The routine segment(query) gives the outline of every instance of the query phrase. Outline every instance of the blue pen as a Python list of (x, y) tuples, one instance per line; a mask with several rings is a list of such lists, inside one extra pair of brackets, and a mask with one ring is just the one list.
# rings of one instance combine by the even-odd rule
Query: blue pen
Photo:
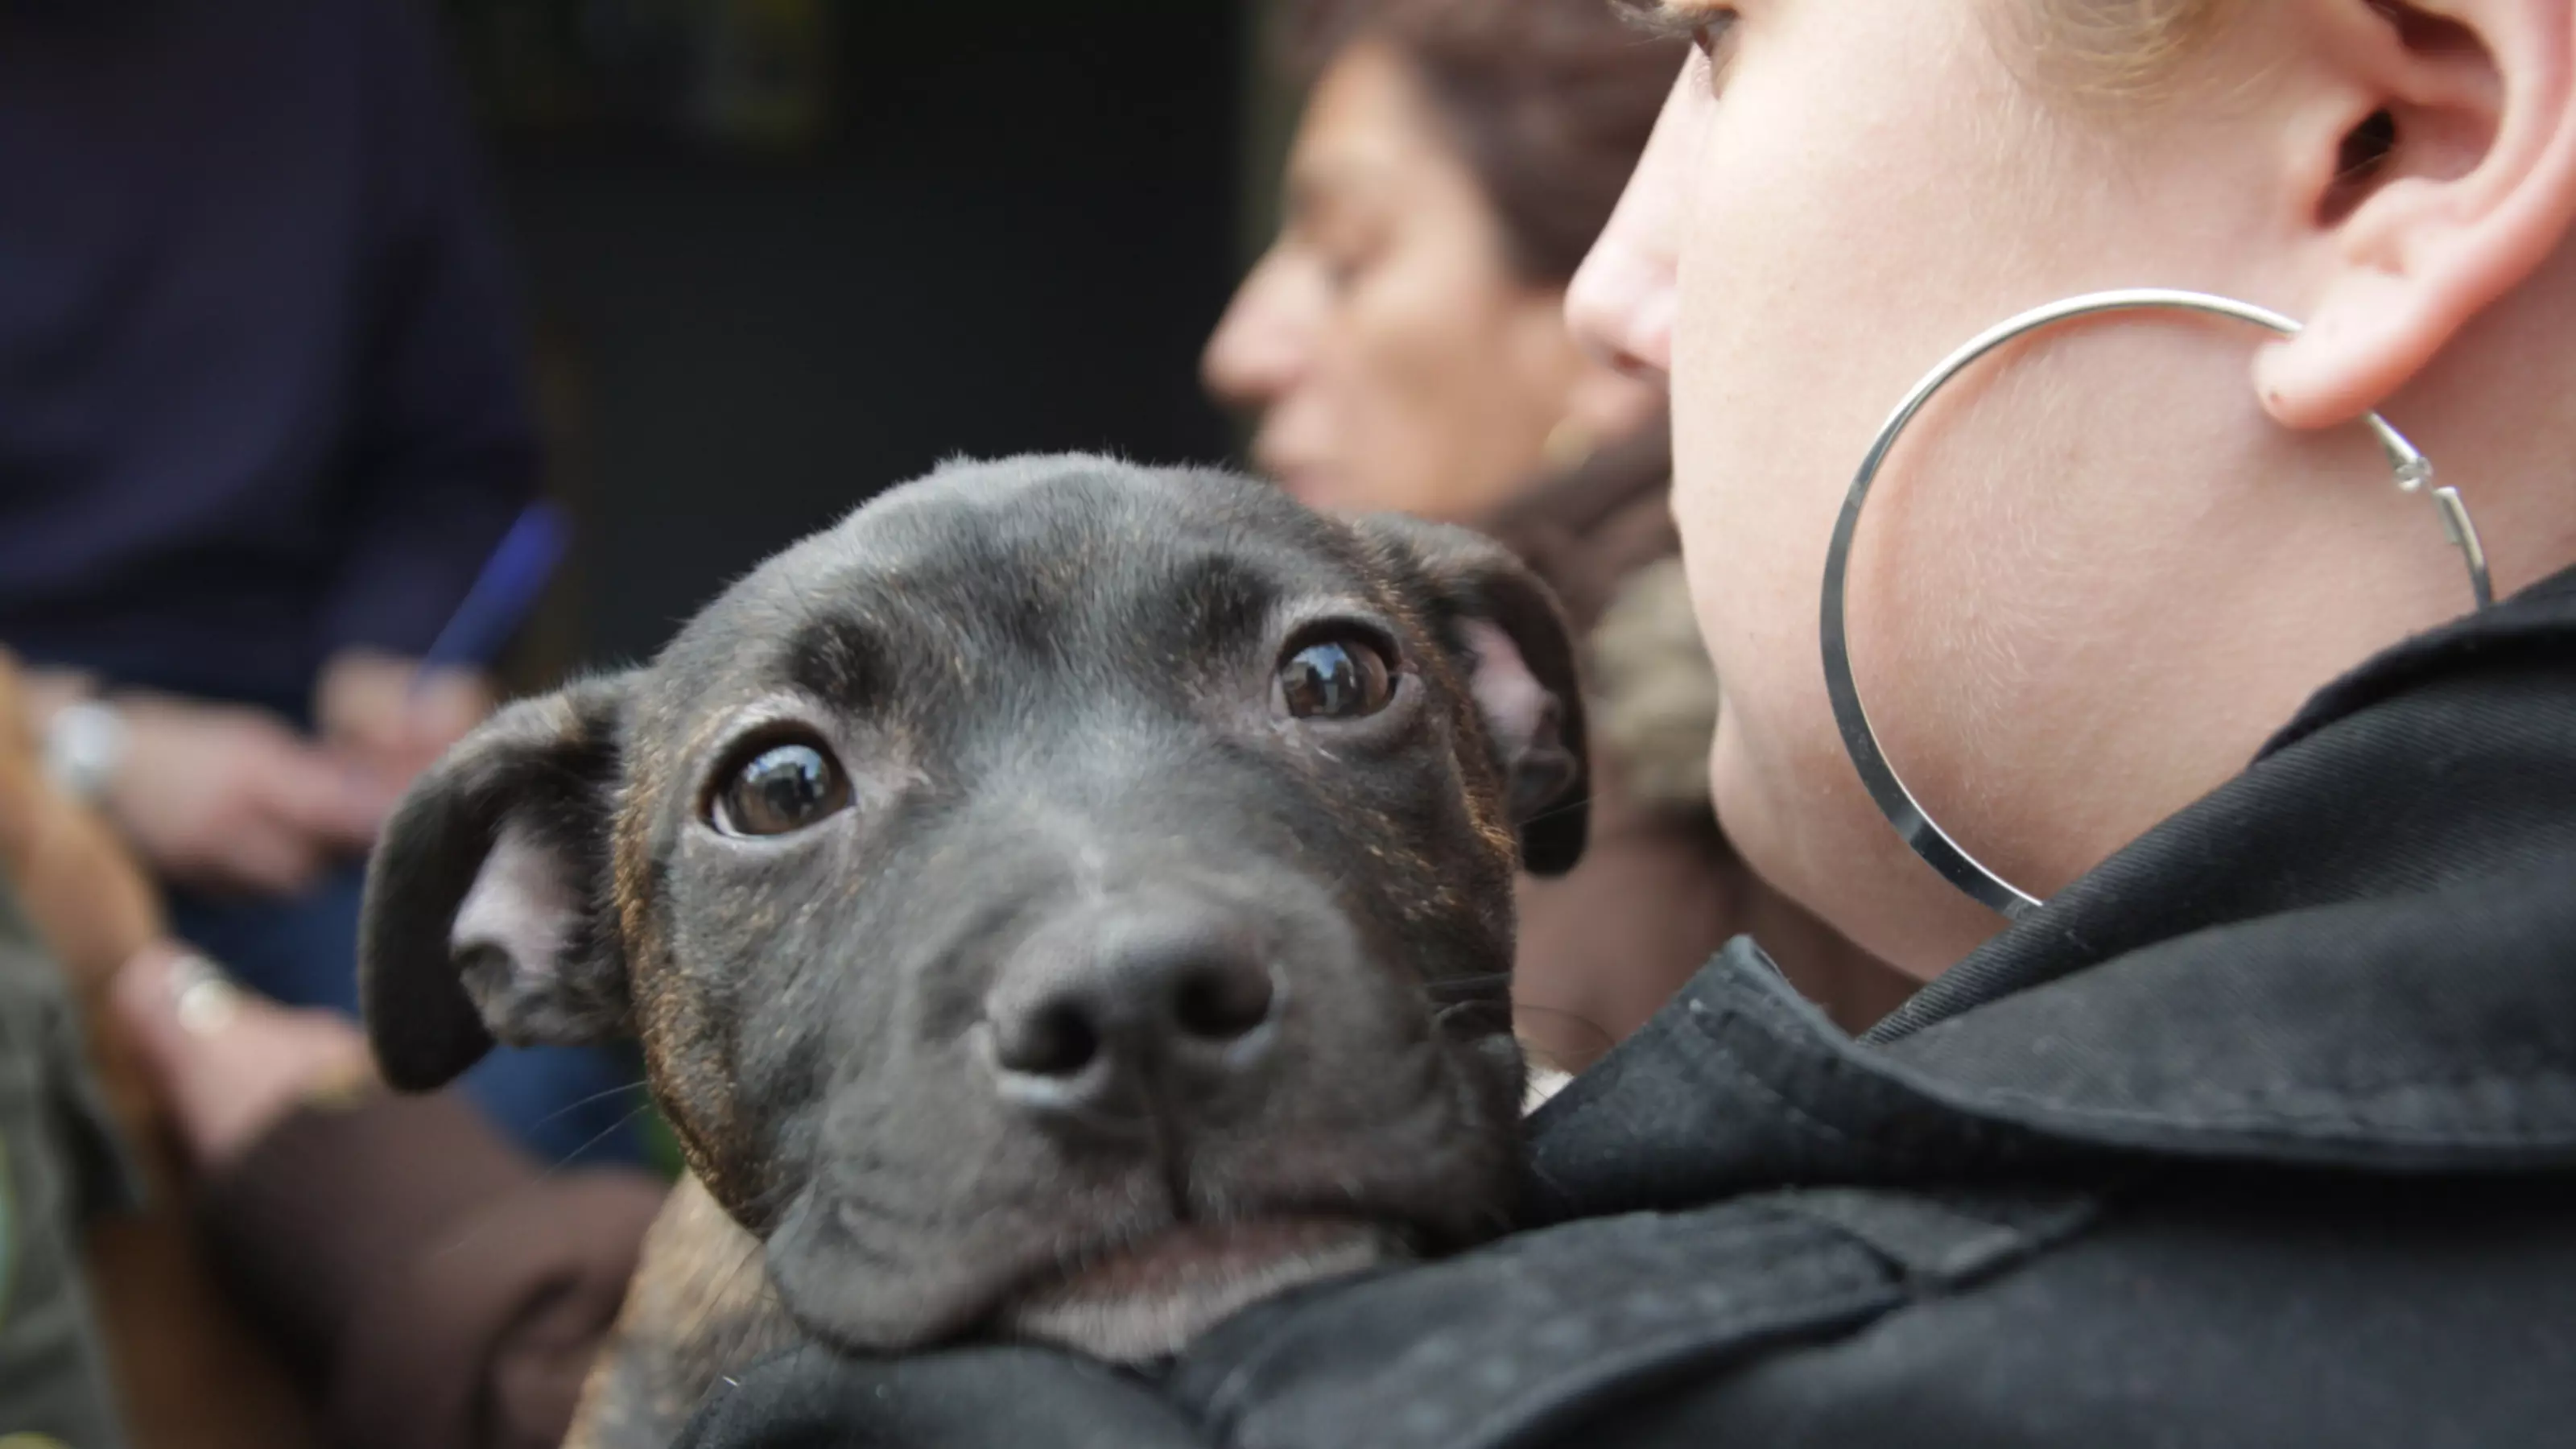
[(535, 605), (560, 562), (568, 544), (569, 524), (559, 508), (540, 499), (522, 513), (485, 563), (470, 590), (420, 659), (410, 687), (416, 692), (433, 673), (444, 668), (484, 668), (492, 664)]

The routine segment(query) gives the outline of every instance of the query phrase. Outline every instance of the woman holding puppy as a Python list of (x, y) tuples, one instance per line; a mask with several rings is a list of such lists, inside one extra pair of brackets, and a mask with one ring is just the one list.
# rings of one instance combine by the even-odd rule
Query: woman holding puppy
[(1695, 42), (1637, 178), (1572, 291), (1582, 330), (1631, 369), (1671, 379), (1683, 548), (1724, 700), (1710, 770), (1718, 815), (1751, 866), (1826, 922), (1931, 984), (1891, 1020), (1854, 1040), (1793, 995), (1756, 951), (1732, 945), (1633, 1038), (1534, 1116), (1520, 1230), (1485, 1251), (1306, 1291), (1227, 1321), (1151, 1382), (1046, 1350), (978, 1345), (884, 1362), (797, 1353), (744, 1373), (705, 1407), (687, 1445), (2548, 1444), (2576, 1414), (2565, 1310), (2576, 1292), (2576, 483), (2576, 3), (2543, 0), (1669, 0), (1646, 18)]
[(1034, 1350), (971, 1349), (890, 1363), (780, 1359), (712, 1402), (686, 1443), (999, 1442), (1310, 1445), (2559, 1443), (2576, 1406), (2565, 1314), (2576, 1290), (2576, 330), (2576, 4), (2550, 0), (1669, 0), (1645, 17), (1696, 42), (1638, 176), (1574, 289), (1572, 312), (1598, 346), (1672, 384), (1683, 549), (1723, 697), (1711, 775), (1728, 837), (1772, 884), (1932, 985), (1862, 1040), (1836, 1033), (1739, 946), (1535, 1118), (1525, 1228), (1495, 1248), (1258, 1307), (1221, 1327), (1152, 1388)]

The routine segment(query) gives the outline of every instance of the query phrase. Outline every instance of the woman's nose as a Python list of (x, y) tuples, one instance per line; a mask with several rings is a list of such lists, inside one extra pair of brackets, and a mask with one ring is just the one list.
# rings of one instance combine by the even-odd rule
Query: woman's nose
[(1265, 257), (1243, 281), (1210, 339), (1202, 358), (1202, 380), (1209, 393), (1227, 405), (1253, 410), (1266, 409), (1292, 389), (1303, 374), (1310, 354), (1311, 309), (1297, 295), (1297, 282), (1275, 253)]
[(1581, 343), (1621, 370), (1661, 384), (1669, 380), (1678, 297), (1676, 260), (1685, 181), (1683, 136), (1691, 97), (1691, 72), (1686, 66), (1612, 215), (1569, 286), (1566, 303), (1568, 325)]
[(1568, 324), (1583, 345), (1624, 372), (1662, 383), (1670, 372), (1676, 290), (1672, 266), (1637, 247), (1614, 229), (1603, 233), (1569, 285), (1565, 304)]

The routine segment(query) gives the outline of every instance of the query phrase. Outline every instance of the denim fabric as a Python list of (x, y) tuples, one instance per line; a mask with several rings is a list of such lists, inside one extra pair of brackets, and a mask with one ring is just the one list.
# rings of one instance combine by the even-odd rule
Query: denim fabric
[[(623, 1044), (591, 1048), (498, 1048), (460, 1079), (459, 1087), (495, 1124), (543, 1163), (572, 1165), (643, 1164), (646, 1160), (640, 1056)], [(174, 933), (201, 949), (250, 986), (281, 1001), (357, 1014), (356, 938), (364, 883), (363, 867), (352, 865), (336, 871), (304, 896), (283, 900), (212, 900), (179, 892), (170, 903)]]

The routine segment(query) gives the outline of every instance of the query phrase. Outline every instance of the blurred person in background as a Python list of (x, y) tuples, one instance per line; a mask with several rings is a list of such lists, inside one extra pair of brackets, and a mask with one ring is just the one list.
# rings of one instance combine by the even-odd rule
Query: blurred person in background
[(1669, 506), (1670, 450), (1660, 388), (1586, 350), (1564, 321), (1564, 291), (1635, 167), (1685, 43), (1644, 33), (1599, 0), (1293, 0), (1282, 16), (1289, 57), (1314, 82), (1288, 158), (1282, 230), (1242, 284), (1204, 353), (1204, 379), (1219, 398), (1258, 415), (1252, 461), (1305, 503), (1331, 509), (1399, 511), (1482, 528), (1512, 546), (1556, 589), (1588, 643), (1596, 780), (1591, 850), (1568, 878), (1523, 881), (1516, 986), (1522, 1036), (1561, 1066), (1581, 1067), (1645, 1020), (1730, 936), (1748, 932), (1779, 960), (1803, 992), (1852, 1028), (1864, 1027), (1905, 999), (1912, 983), (1846, 943), (1744, 869), (1714, 822), (1705, 767), (1718, 690), (1690, 613)]
[(45, 781), (36, 741), (23, 731), (19, 673), (0, 650), (0, 1389), (0, 1424), (87, 1449), (254, 1444), (294, 1449), (300, 1419), (290, 1391), (223, 1295), (173, 1184), (153, 1087), (142, 1078), (129, 1042), (102, 1008), (117, 967), (164, 931), (157, 895), (111, 827)]
[(109, 1008), (166, 1101), (178, 1144), (201, 1181), (197, 1219), (229, 1289), (306, 1395), (322, 1443), (381, 1449), (543, 1449), (561, 1443), (598, 1350), (611, 1328), (670, 1183), (652, 1171), (608, 1162), (568, 1170), (519, 1148), (455, 1095), (393, 1096), (377, 1080), (364, 1036), (337, 1013), (284, 1008), (230, 982), (216, 963), (163, 939), (141, 948), (112, 982)]
[(104, 1337), (82, 1262), (83, 1231), (99, 1216), (135, 1207), (140, 1185), (123, 1151), (85, 1046), (75, 984), (60, 958), (79, 950), (112, 963), (151, 932), (150, 892), (139, 879), (109, 879), (103, 890), (90, 888), (99, 849), (115, 850), (94, 828), (84, 840), (78, 812), (52, 809), (17, 721), (16, 674), (0, 653), (0, 1427), (106, 1449), (122, 1444), (122, 1420), (110, 1382)]
[[(657, 1175), (617, 1166), (559, 1173), (504, 1139), (475, 1107), (453, 1094), (395, 1100), (378, 1092), (363, 1036), (334, 1011), (283, 1008), (237, 986), (168, 933), (149, 883), (113, 833), (42, 778), (37, 742), (19, 729), (21, 678), (0, 650), (0, 1291), (0, 1426), (78, 1446), (312, 1443), (411, 1449), (552, 1445), (560, 1440), (596, 1343), (621, 1301), (643, 1231), (666, 1188)], [(190, 1204), (136, 1193), (174, 1183), (173, 1172), (195, 1180)]]
[(84, 1052), (68, 984), (24, 912), (14, 880), (0, 872), (0, 1056), (9, 1066), (0, 1080), (0, 1291), (8, 1310), (0, 1319), (0, 1422), (13, 1432), (47, 1434), (73, 1445), (122, 1445), (122, 1419), (110, 1383), (105, 1345), (81, 1261), (82, 1232), (97, 1216), (135, 1206), (139, 1190), (118, 1147)]
[[(29, 665), (24, 711), (57, 783), (104, 810), (168, 889), (173, 926), (282, 1000), (344, 1008), (354, 1005), (353, 945), (362, 855), (402, 786), (491, 707), (481, 660), (425, 671), (416, 664), (533, 491), (537, 450), (503, 256), (429, 30), (409, 0), (171, 0), (86, 5), (0, 0), (0, 638)], [(547, 1155), (636, 1151), (616, 1089), (637, 1075), (616, 1055), (544, 1053), (500, 1057), (466, 1088)]]

